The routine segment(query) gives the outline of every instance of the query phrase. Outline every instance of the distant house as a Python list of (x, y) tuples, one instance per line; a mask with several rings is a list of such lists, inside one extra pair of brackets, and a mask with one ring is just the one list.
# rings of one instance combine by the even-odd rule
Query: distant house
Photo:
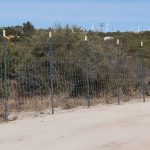
[(104, 37), (104, 41), (111, 40), (115, 39), (113, 38), (115, 37), (110, 37), (106, 36), (108, 37)]

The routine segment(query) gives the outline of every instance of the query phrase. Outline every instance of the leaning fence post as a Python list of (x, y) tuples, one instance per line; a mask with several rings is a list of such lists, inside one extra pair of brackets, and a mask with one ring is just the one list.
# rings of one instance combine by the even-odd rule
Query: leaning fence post
[(90, 95), (89, 90), (90, 92), (89, 81), (89, 74), (88, 59), (88, 53), (87, 42), (88, 38), (87, 40), (87, 35), (85, 35), (85, 42), (83, 54), (83, 74), (85, 82), (85, 97), (87, 101), (88, 105), (89, 108), (90, 106)]
[(144, 71), (144, 52), (143, 45), (144, 47), (143, 42), (141, 42), (140, 54), (141, 64), (141, 86), (142, 90), (143, 102), (145, 102), (145, 89), (144, 80), (145, 76)]
[(53, 66), (54, 68), (53, 63), (53, 53), (52, 46), (52, 42), (51, 37), (52, 39), (52, 34), (53, 33), (49, 32), (49, 43), (50, 41), (49, 45), (50, 43), (49, 52), (50, 64), (49, 68), (50, 66), (50, 85), (51, 93), (50, 91), (51, 97), (51, 104), (52, 114), (54, 114), (54, 86), (53, 71), (54, 71)]
[(2, 75), (3, 84), (2, 89), (3, 87), (3, 98), (4, 112), (4, 119), (7, 120), (8, 118), (8, 43), (5, 38), (5, 31), (3, 31), (4, 42), (3, 43), (3, 77)]
[(117, 91), (118, 101), (118, 105), (120, 105), (120, 42), (118, 38), (117, 40), (117, 82), (118, 80), (117, 87)]

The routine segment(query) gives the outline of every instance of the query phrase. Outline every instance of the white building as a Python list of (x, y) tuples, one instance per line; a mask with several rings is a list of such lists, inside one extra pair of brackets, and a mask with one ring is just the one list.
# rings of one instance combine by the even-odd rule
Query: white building
[(110, 37), (106, 36), (108, 37), (104, 37), (104, 41), (111, 40), (115, 39), (113, 38), (115, 37)]

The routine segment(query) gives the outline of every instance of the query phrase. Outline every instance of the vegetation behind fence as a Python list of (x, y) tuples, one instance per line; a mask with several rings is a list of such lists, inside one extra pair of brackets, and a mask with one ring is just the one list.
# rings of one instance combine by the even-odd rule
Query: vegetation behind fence
[(71, 108), (80, 105), (86, 105), (88, 106), (100, 103), (112, 103), (116, 102), (119, 104), (123, 101), (128, 101), (133, 98), (143, 96), (143, 100), (145, 101), (145, 96), (149, 96), (149, 85), (150, 87), (149, 78), (149, 56), (147, 59), (144, 55), (145, 50), (141, 47), (137, 48), (138, 53), (134, 53), (134, 55), (128, 53), (128, 48), (121, 45), (117, 45), (114, 43), (109, 43), (107, 47), (100, 44), (98, 40), (83, 41), (76, 39), (76, 42), (72, 41), (65, 42), (56, 43), (54, 39), (45, 39), (37, 42), (30, 41), (22, 42), (11, 42), (5, 41), (0, 43), (0, 88), (0, 110), (6, 118), (9, 111), (18, 111), (31, 109), (34, 110), (40, 110), (52, 107), (52, 113), (54, 113), (54, 107)]

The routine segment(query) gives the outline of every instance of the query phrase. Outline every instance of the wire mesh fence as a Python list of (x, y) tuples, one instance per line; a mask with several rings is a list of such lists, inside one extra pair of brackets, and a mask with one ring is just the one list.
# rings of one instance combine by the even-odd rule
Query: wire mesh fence
[(103, 50), (101, 51), (95, 48), (93, 49), (90, 42), (72, 43), (53, 43), (50, 39), (44, 48), (33, 48), (34, 43), (27, 43), (22, 44), (22, 42), (15, 43), (4, 42), (0, 44), (0, 92), (0, 112), (6, 119), (9, 112), (13, 111), (32, 110), (41, 110), (49, 108), (54, 114), (54, 108), (61, 107), (66, 109), (81, 105), (89, 106), (101, 103), (116, 103), (120, 104), (121, 102), (128, 101), (134, 98), (142, 98), (145, 102), (145, 96), (149, 96), (149, 83), (145, 80), (149, 75), (149, 68), (145, 64), (146, 62), (143, 56), (143, 49), (139, 48), (139, 54), (130, 57), (126, 52), (125, 47), (113, 47), (110, 52)]

